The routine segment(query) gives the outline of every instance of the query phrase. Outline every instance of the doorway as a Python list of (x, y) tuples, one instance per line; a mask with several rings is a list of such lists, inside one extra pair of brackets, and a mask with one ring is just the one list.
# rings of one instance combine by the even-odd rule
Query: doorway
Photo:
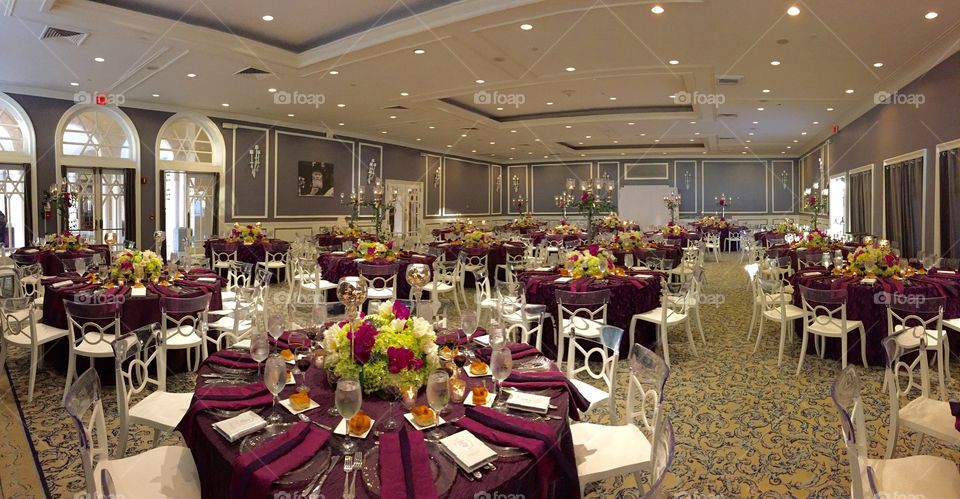
[(423, 223), (423, 184), (419, 182), (394, 180), (388, 179), (385, 184), (385, 192), (391, 193), (395, 188), (397, 192), (397, 200), (393, 223), (391, 228), (393, 232), (403, 234), (418, 233)]
[(128, 203), (133, 201), (127, 197), (127, 169), (90, 168), (65, 167), (65, 176), (72, 192), (76, 192), (76, 198), (69, 209), (69, 230), (77, 235), (85, 238), (89, 241), (98, 243), (103, 241), (106, 233), (116, 234), (116, 240), (121, 242), (130, 239), (136, 239), (127, 231), (127, 217)]
[(211, 238), (216, 233), (219, 180), (219, 173), (208, 173), (167, 170), (163, 172), (163, 182), (164, 202), (162, 207), (164, 220), (163, 226), (166, 233), (166, 257), (184, 252), (195, 242)]

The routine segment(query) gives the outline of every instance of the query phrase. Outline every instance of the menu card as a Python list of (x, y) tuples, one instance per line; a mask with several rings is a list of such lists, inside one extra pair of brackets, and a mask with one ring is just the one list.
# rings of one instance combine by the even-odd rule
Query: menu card
[(209, 282), (214, 283), (212, 282), (217, 282), (217, 278), (209, 277), (200, 277), (196, 279), (196, 281), (201, 282)]
[(75, 283), (74, 282), (70, 280), (65, 280), (67, 281), (62, 281), (56, 282), (50, 285), (53, 288), (59, 288), (65, 286), (72, 285)]
[(212, 425), (214, 429), (232, 443), (241, 438), (264, 428), (267, 423), (261, 416), (252, 411), (247, 411), (234, 417), (213, 423)]
[(468, 431), (461, 431), (440, 440), (440, 445), (444, 452), (448, 455), (460, 466), (468, 472), (472, 472), (497, 458), (497, 453), (475, 436)]
[(550, 397), (517, 391), (512, 391), (506, 402), (507, 407), (513, 409), (545, 414), (549, 411)]

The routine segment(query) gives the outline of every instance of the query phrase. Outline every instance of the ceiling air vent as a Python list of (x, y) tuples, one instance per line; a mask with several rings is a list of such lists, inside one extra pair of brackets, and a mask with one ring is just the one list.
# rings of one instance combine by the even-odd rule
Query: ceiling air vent
[(722, 75), (718, 77), (718, 85), (736, 85), (740, 83), (743, 78), (743, 75)]
[(273, 74), (267, 71), (258, 68), (252, 67), (247, 67), (235, 73), (236, 76), (239, 76), (258, 80), (262, 80), (273, 76)]
[(720, 113), (719, 112), (718, 117), (724, 119), (736, 119), (739, 115), (735, 113)]
[(60, 28), (50, 26), (46, 26), (40, 36), (40, 40), (59, 39), (67, 41), (79, 47), (88, 35), (88, 33), (81, 32)]
[(408, 110), (408, 108), (404, 106), (400, 105), (392, 105), (394, 106), (389, 106), (383, 109), (392, 110)]

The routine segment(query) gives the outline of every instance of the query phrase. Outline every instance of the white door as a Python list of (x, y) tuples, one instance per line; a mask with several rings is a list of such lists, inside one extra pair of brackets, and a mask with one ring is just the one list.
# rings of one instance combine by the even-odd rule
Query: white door
[(392, 192), (395, 188), (398, 194), (397, 209), (395, 216), (396, 226), (393, 227), (394, 232), (400, 232), (404, 234), (419, 232), (423, 222), (423, 185), (419, 182), (415, 182), (392, 180), (388, 179), (385, 184), (385, 192)]
[(10, 165), (0, 164), (0, 232), (0, 243), (8, 247), (21, 247), (27, 244), (25, 230), (27, 226), (25, 214), (26, 202), (25, 196), (26, 188), (26, 174), (23, 165)]
[(829, 185), (829, 226), (828, 233), (831, 237), (838, 238), (842, 237), (846, 231), (846, 175), (840, 175), (831, 178)]
[(173, 254), (185, 251), (191, 242), (210, 238), (214, 234), (215, 226), (216, 194), (218, 187), (218, 174), (175, 171), (164, 171), (164, 230), (166, 234), (165, 244), (168, 258)]
[(73, 204), (69, 209), (69, 230), (93, 242), (101, 243), (106, 233), (114, 233), (119, 243), (129, 238), (134, 239), (126, 233), (125, 225), (126, 205), (126, 170), (118, 169), (66, 167), (66, 179), (72, 191), (77, 193)]

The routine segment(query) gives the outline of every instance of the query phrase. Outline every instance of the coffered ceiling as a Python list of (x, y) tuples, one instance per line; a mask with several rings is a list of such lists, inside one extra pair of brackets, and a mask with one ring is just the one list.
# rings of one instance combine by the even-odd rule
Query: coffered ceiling
[[(960, 48), (960, 9), (954, 0), (678, 0), (674, 1), (492, 0), (284, 0), (7, 0), (6, 16), (0, 17), (0, 89), (67, 96), (78, 90), (123, 94), (129, 106), (203, 110), (209, 114), (270, 120), (503, 162), (550, 158), (570, 159), (703, 154), (795, 157), (828, 137), (834, 125), (843, 125), (873, 106), (875, 92), (899, 88)], [(89, 34), (79, 46), (62, 39), (39, 39), (48, 25)], [(248, 67), (265, 73), (254, 76), (235, 75)], [(797, 16), (786, 13), (791, 5), (799, 9)]]

